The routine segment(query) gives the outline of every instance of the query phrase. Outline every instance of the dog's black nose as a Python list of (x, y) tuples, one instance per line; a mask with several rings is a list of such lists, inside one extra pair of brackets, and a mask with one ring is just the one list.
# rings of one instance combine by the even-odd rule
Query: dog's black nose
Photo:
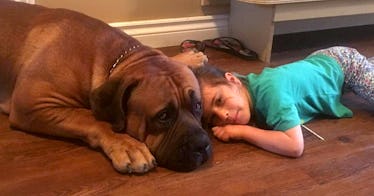
[(204, 134), (200, 135), (199, 134), (190, 138), (190, 139), (187, 145), (188, 145), (188, 148), (187, 149), (192, 152), (193, 159), (200, 165), (209, 159), (211, 155), (212, 149), (210, 141), (207, 135)]
[(203, 154), (206, 154), (210, 152), (211, 150), (211, 144), (207, 142), (205, 144), (205, 142), (201, 144), (197, 146), (196, 145), (196, 150), (193, 151), (198, 152)]
[(208, 160), (210, 158), (212, 151), (211, 144), (209, 143), (207, 144), (206, 144), (204, 148), (202, 148), (200, 152), (202, 157), (202, 162), (201, 164)]
[(207, 144), (205, 148), (204, 149), (205, 151), (203, 152), (207, 153), (211, 153), (212, 149), (211, 148), (211, 144)]

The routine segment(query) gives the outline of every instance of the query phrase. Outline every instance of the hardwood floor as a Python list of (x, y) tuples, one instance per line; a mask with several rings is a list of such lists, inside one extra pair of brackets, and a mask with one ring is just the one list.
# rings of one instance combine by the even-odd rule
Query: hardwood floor
[[(34, 135), (10, 129), (6, 115), (0, 115), (0, 195), (373, 195), (374, 191), (374, 106), (366, 103), (352, 93), (348, 93), (343, 96), (343, 103), (354, 111), (354, 117), (347, 119), (317, 119), (307, 125), (327, 140), (323, 141), (304, 131), (305, 143), (305, 152), (301, 158), (295, 159), (282, 157), (265, 151), (246, 143), (241, 142), (231, 143), (223, 143), (212, 137), (213, 147), (213, 158), (196, 170), (188, 173), (179, 173), (160, 167), (144, 175), (125, 175), (117, 173), (113, 168), (109, 160), (99, 151), (91, 149), (81, 142)], [(210, 49), (206, 51), (211, 63), (228, 70), (240, 73), (259, 72), (266, 66), (274, 66), (302, 58), (312, 51), (329, 45), (322, 37), (320, 41), (326, 44), (316, 44), (312, 46), (292, 48), (287, 46), (287, 50), (278, 49), (273, 55), (273, 62), (269, 65), (256, 61), (246, 61), (232, 55)], [(344, 40), (338, 44), (354, 47), (367, 56), (374, 56), (374, 38), (373, 27), (368, 27), (369, 33), (357, 33), (362, 31), (349, 31), (349, 39), (342, 39), (344, 32), (334, 38)], [(179, 53), (178, 47), (169, 47), (160, 49), (170, 56)], [(285, 44), (308, 45), (299, 40), (295, 43), (287, 42), (279, 42)], [(321, 34), (309, 34), (306, 36), (321, 36)]]

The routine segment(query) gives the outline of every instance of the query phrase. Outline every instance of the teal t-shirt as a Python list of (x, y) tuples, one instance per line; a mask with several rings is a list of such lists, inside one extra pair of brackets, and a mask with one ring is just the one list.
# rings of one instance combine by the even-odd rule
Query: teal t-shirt
[(352, 111), (342, 105), (340, 101), (342, 93), (342, 88), (344, 80), (344, 75), (339, 64), (333, 58), (323, 55), (314, 55), (303, 60), (281, 66), (274, 68), (266, 68), (259, 74), (251, 74), (247, 75), (249, 82), (248, 89), (251, 95), (257, 121), (261, 124), (265, 124), (270, 128), (276, 130), (285, 131), (291, 128), (309, 121), (319, 115), (326, 115), (337, 118), (352, 117)]

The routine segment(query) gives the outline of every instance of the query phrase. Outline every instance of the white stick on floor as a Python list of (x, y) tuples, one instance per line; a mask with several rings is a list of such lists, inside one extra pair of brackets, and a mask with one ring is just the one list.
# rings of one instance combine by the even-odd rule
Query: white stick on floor
[(302, 124), (301, 126), (306, 130), (308, 131), (321, 140), (325, 141), (325, 139), (321, 136), (317, 134), (317, 133), (313, 131), (309, 128)]

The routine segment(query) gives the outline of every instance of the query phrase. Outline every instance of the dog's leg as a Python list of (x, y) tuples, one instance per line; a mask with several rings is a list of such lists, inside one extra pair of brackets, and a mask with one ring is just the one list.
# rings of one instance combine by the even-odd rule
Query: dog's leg
[(200, 52), (195, 52), (191, 50), (181, 53), (180, 53), (172, 57), (169, 57), (173, 60), (177, 61), (181, 63), (186, 64), (191, 68), (196, 68), (202, 66), (209, 61), (208, 60), (207, 56), (204, 53)]
[(10, 117), (11, 126), (22, 130), (37, 133), (47, 134), (55, 136), (60, 136), (64, 137), (81, 139), (89, 144), (93, 147), (100, 147), (111, 160), (114, 167), (120, 172), (125, 173), (129, 173), (133, 172), (138, 173), (144, 173), (155, 167), (156, 165), (155, 159), (145, 144), (138, 141), (126, 134), (122, 134), (113, 132), (109, 123), (102, 121), (97, 121), (90, 110), (86, 109), (70, 108), (62, 108), (48, 107), (44, 109), (34, 110), (29, 110), (25, 113), (20, 111), (26, 111), (25, 108), (15, 108), (16, 110), (12, 110)]

